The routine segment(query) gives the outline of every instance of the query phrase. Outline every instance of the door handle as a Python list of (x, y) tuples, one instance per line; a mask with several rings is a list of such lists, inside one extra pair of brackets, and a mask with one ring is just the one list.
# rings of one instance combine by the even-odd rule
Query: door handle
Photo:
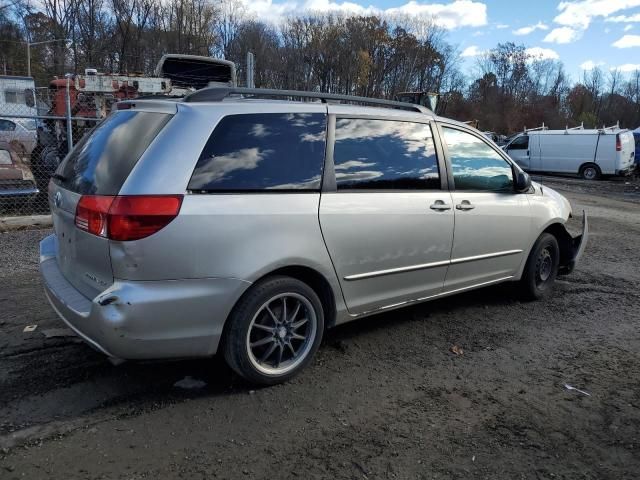
[(475, 208), (475, 205), (473, 205), (467, 200), (463, 200), (461, 203), (456, 205), (456, 209), (459, 210), (465, 211), (467, 210), (471, 210)]
[(437, 200), (432, 204), (430, 205), (430, 209), (438, 211), (444, 211), (449, 210), (452, 208), (450, 204), (446, 204), (441, 200)]
[(530, 152), (528, 149), (526, 152), (527, 157), (528, 156), (530, 156)]

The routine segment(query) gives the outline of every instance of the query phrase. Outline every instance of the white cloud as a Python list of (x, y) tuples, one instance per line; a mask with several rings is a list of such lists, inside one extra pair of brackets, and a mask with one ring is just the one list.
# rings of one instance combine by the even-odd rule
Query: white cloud
[(633, 29), (633, 25), (626, 25), (623, 30), (625, 31), (623, 32), (626, 32), (632, 29)]
[(606, 23), (607, 22), (622, 23), (635, 23), (640, 22), (640, 13), (632, 15), (622, 15), (605, 18)]
[(640, 47), (640, 35), (625, 35), (611, 45), (617, 48), (625, 48)]
[(515, 30), (511, 33), (518, 36), (528, 35), (532, 33), (537, 30), (548, 30), (549, 28), (547, 25), (541, 22), (536, 23), (538, 24), (523, 27)]
[(635, 7), (640, 6), (640, 0), (579, 0), (577, 1), (563, 1), (559, 3), (558, 9), (561, 13), (554, 18), (555, 22), (561, 25), (582, 29), (588, 28), (592, 20), (597, 17), (607, 17), (617, 12)]
[(495, 27), (497, 29), (508, 29), (509, 27), (509, 25), (507, 24), (496, 24)]
[(578, 39), (582, 36), (582, 31), (574, 29), (570, 27), (558, 27), (560, 28), (555, 28), (545, 36), (543, 42), (563, 44), (570, 43)]
[(402, 14), (414, 16), (422, 16), (433, 17), (436, 24), (446, 29), (454, 29), (459, 27), (468, 26), (477, 27), (487, 25), (487, 7), (484, 3), (471, 0), (456, 0), (450, 4), (432, 3), (421, 3), (411, 0), (411, 1), (397, 8), (390, 8), (384, 11), (386, 14)]
[(592, 60), (588, 60), (584, 62), (580, 65), (581, 70), (590, 71), (597, 67), (605, 65), (605, 63), (600, 61), (601, 62), (595, 62)]
[(484, 54), (485, 52), (481, 50), (480, 49), (477, 45), (472, 45), (463, 50), (462, 54), (461, 52), (461, 57), (471, 57), (480, 56)]
[(633, 64), (627, 63), (629, 64), (625, 64), (615, 67), (614, 67), (610, 70), (619, 70), (620, 72), (627, 73), (634, 72), (640, 70), (640, 64)]
[(347, 15), (362, 15), (379, 14), (415, 16), (432, 18), (437, 25), (449, 30), (461, 27), (478, 27), (487, 25), (487, 7), (485, 3), (473, 0), (455, 0), (449, 3), (425, 3), (412, 0), (400, 6), (384, 10), (370, 5), (366, 6), (351, 1), (307, 0), (302, 1), (288, 0), (281, 2), (270, 0), (242, 0), (246, 9), (260, 19), (276, 23), (286, 16), (305, 12), (340, 13)]
[(528, 56), (532, 57), (531, 60), (535, 60), (560, 59), (559, 55), (555, 50), (539, 47), (526, 48), (525, 52)]

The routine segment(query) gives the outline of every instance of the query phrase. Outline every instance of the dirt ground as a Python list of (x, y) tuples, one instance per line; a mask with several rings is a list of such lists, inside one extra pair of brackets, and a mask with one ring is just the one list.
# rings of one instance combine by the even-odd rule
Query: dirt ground
[[(632, 479), (640, 473), (640, 183), (619, 181), (586, 182), (578, 180), (546, 177), (542, 182), (567, 194), (577, 212), (586, 208), (591, 218), (591, 238), (584, 258), (575, 273), (558, 281), (553, 295), (545, 301), (521, 304), (508, 286), (494, 287), (366, 319), (329, 331), (312, 366), (288, 384), (254, 391), (231, 373), (220, 360), (113, 365), (72, 336), (47, 338), (43, 332), (63, 326), (45, 300), (37, 270), (37, 242), (50, 232), (37, 230), (0, 234), (0, 479), (199, 478), (279, 478), (428, 479), (470, 478), (547, 479)], [(187, 375), (207, 383), (203, 388), (188, 391), (173, 386)], [(463, 348), (463, 356), (450, 353), (452, 344)], [(39, 325), (34, 332), (22, 332), (30, 323)], [(566, 383), (590, 394), (564, 388)]]

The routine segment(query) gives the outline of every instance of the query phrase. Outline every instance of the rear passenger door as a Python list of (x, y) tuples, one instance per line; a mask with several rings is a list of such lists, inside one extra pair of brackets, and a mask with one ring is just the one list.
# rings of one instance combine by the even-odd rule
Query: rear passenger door
[(324, 184), (320, 207), (321, 228), (349, 310), (353, 315), (441, 293), (450, 256), (454, 219), (450, 194), (447, 189), (442, 158), (436, 150), (430, 124), (368, 117), (351, 117), (330, 115), (327, 159)]

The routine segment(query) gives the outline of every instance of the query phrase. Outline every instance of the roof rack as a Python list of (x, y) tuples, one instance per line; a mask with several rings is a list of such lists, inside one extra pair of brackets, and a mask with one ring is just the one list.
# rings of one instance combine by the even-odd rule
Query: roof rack
[(292, 97), (314, 99), (318, 99), (325, 103), (332, 101), (348, 102), (366, 104), (402, 109), (424, 113), (433, 114), (430, 110), (420, 105), (413, 104), (390, 100), (363, 97), (328, 93), (288, 90), (230, 87), (209, 87), (194, 92), (184, 97), (184, 102), (218, 102), (231, 95), (239, 95), (269, 97), (284, 97), (288, 98)]

